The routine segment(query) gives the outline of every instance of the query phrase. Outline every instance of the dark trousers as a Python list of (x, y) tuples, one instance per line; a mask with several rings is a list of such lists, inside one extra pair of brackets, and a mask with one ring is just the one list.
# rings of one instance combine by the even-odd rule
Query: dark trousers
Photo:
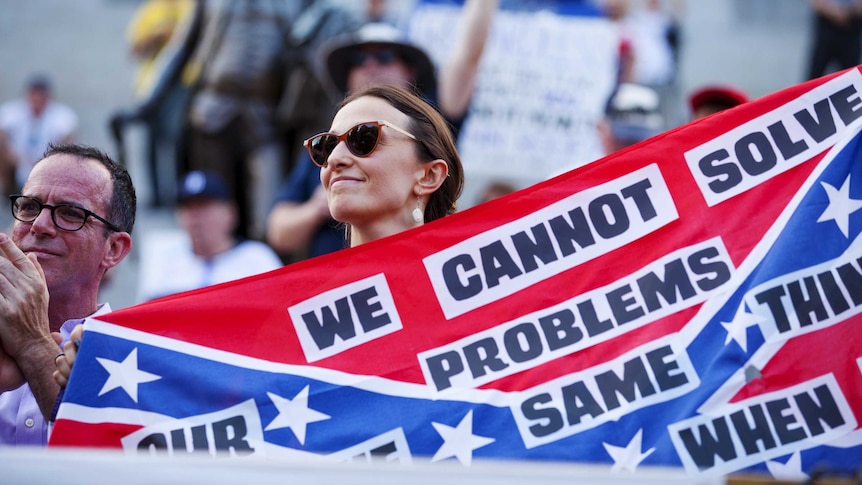
[(859, 65), (862, 55), (862, 19), (856, 18), (847, 26), (838, 25), (823, 16), (815, 15), (814, 36), (808, 75), (808, 79), (813, 79), (827, 74), (831, 63), (834, 62), (838, 71)]

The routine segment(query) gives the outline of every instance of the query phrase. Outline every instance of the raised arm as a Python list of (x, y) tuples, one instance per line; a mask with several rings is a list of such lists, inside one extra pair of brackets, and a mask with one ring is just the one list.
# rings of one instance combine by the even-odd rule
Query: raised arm
[(438, 84), (438, 94), (440, 107), (444, 115), (449, 118), (459, 118), (467, 111), (474, 88), (480, 60), (484, 51), (494, 13), (498, 9), (499, 0), (466, 0), (463, 7), (462, 16), (459, 27), (458, 39), (454, 50), (445, 64), (441, 68)]

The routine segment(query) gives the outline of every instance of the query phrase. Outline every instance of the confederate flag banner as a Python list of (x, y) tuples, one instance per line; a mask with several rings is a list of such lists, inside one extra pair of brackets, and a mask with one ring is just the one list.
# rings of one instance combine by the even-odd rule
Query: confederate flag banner
[[(469, 463), (483, 458), (567, 461), (606, 465), (610, 471), (656, 466), (682, 467), (693, 476), (716, 476), (752, 469), (799, 476), (824, 466), (837, 471), (854, 471), (862, 461), (862, 326), (862, 101), (862, 73), (856, 68), (800, 84), (714, 116), (699, 120), (534, 186), (397, 235), (250, 278), (161, 299), (90, 319), (50, 440), (50, 446), (117, 447), (129, 453), (177, 455), (202, 450), (216, 456), (408, 461), (416, 457)], [(542, 150), (539, 133), (524, 150)]]

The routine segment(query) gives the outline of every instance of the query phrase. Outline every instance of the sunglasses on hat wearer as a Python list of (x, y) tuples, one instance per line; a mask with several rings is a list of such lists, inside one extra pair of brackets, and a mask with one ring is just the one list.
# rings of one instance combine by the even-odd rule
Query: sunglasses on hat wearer
[(381, 126), (387, 126), (407, 136), (415, 141), (419, 141), (415, 136), (385, 120), (379, 121), (370, 121), (357, 124), (345, 132), (339, 135), (332, 133), (321, 133), (306, 140), (302, 143), (307, 149), (312, 161), (321, 168), (326, 167), (328, 158), (339, 142), (345, 141), (348, 150), (357, 157), (368, 157), (379, 143)]
[(377, 49), (373, 50), (357, 50), (350, 55), (349, 59), (350, 67), (355, 67), (365, 65), (369, 60), (374, 59), (379, 65), (388, 65), (400, 58), (398, 53), (393, 49)]

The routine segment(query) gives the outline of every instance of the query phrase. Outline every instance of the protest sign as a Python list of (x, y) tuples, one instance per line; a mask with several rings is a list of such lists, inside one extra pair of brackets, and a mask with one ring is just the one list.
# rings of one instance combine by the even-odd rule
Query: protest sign
[[(521, 188), (599, 158), (603, 153), (597, 129), (617, 77), (619, 34), (607, 18), (588, 14), (591, 10), (584, 8), (562, 14), (549, 2), (540, 10), (534, 1), (532, 9), (502, 9), (496, 13), (482, 58), (468, 116), (462, 128), (458, 143), (468, 179), (462, 206), (471, 206), (482, 186), (494, 181), (507, 181)], [(456, 32), (461, 16), (461, 7), (451, 3), (426, 0), (418, 3), (410, 17), (409, 34), (411, 39), (426, 50), (438, 66), (443, 66), (455, 49)]]
[(862, 340), (858, 337), (862, 292), (862, 72), (853, 69), (804, 83), (663, 134), (571, 172), (410, 231), (260, 275), (124, 309), (90, 320), (49, 444), (118, 447), (133, 453), (181, 454), (194, 449), (219, 455), (347, 460), (375, 456), (406, 463), (416, 456), (469, 463), (478, 458), (557, 460), (606, 464), (611, 471), (654, 466), (682, 467), (691, 474), (722, 475), (752, 468), (787, 477), (810, 473), (815, 465), (851, 472), (862, 460)]

